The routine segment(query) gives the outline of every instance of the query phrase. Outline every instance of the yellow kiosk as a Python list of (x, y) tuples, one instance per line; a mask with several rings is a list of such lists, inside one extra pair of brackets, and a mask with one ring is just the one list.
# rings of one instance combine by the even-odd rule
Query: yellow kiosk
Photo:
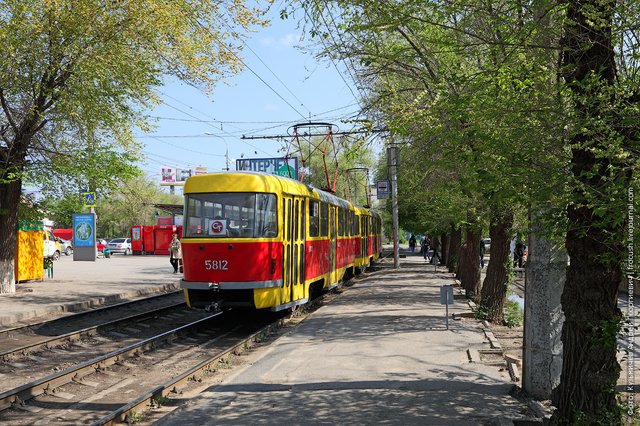
[(29, 280), (44, 279), (44, 247), (43, 234), (44, 228), (42, 222), (20, 221), (16, 245), (15, 264), (15, 272), (16, 282)]

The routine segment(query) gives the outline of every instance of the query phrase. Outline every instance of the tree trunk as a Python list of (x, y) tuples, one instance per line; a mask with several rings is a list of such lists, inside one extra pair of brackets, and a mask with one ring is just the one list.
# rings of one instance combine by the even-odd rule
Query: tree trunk
[(452, 223), (450, 230), (449, 242), (448, 247), (448, 255), (446, 264), (448, 269), (448, 272), (451, 273), (457, 272), (458, 259), (460, 254), (461, 242), (461, 230), (458, 226), (457, 229)]
[(15, 273), (14, 262), (16, 247), (18, 224), (18, 208), (21, 192), (22, 183), (21, 179), (13, 180), (7, 183), (1, 183), (5, 177), (3, 172), (0, 176), (0, 204), (2, 208), (0, 211), (0, 294), (9, 293), (15, 293), (16, 289), (15, 284)]
[(461, 248), (460, 264), (459, 265), (461, 286), (465, 289), (465, 297), (476, 299), (480, 292), (480, 276), (479, 253), (479, 243), (481, 236), (481, 231), (474, 222), (465, 226), (465, 240)]
[(440, 263), (446, 265), (447, 263), (448, 252), (449, 240), (448, 236), (446, 233), (442, 233), (440, 237), (441, 245), (441, 259), (442, 259)]
[(487, 315), (486, 319), (491, 322), (501, 324), (504, 319), (504, 305), (506, 300), (509, 280), (509, 273), (510, 269), (507, 263), (511, 262), (510, 249), (510, 238), (512, 234), (512, 230), (514, 214), (511, 210), (492, 206), (489, 232), (491, 240), (490, 261), (488, 266), (486, 276), (481, 291), (481, 305), (486, 311)]
[(566, 281), (561, 300), (566, 319), (562, 331), (563, 361), (560, 385), (554, 395), (554, 403), (557, 407), (552, 420), (559, 424), (574, 423), (579, 420), (582, 424), (621, 424), (621, 414), (616, 402), (615, 385), (621, 370), (616, 358), (616, 337), (621, 317), (617, 304), (618, 287), (622, 278), (621, 268), (625, 222), (619, 219), (624, 213), (619, 197), (628, 187), (630, 178), (617, 158), (609, 157), (606, 152), (615, 137), (614, 130), (620, 121), (615, 115), (614, 87), (616, 75), (611, 31), (615, 2), (603, 2), (595, 0), (569, 0), (568, 5), (565, 35), (563, 39), (565, 79), (574, 97), (573, 112), (577, 121), (577, 132), (570, 140), (572, 150), (571, 171), (574, 179), (572, 201), (568, 208), (568, 227), (566, 245), (570, 260)]

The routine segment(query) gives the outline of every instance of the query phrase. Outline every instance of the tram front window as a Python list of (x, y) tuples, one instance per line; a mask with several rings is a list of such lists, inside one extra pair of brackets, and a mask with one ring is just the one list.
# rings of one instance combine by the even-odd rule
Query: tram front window
[(186, 230), (184, 237), (198, 237), (202, 238), (219, 237), (252, 238), (268, 238), (277, 236), (277, 225), (276, 196), (272, 194), (250, 193), (209, 193), (205, 194), (187, 194), (185, 208)]

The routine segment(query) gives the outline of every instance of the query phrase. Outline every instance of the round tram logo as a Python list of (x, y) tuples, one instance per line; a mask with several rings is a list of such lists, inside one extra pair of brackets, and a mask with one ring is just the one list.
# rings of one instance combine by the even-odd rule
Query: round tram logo
[(223, 232), (224, 228), (223, 223), (220, 221), (213, 221), (211, 225), (211, 229), (213, 233), (219, 233)]

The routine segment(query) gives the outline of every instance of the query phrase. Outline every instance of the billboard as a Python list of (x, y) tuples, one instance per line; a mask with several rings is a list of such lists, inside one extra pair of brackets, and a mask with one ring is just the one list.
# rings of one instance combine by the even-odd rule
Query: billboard
[(171, 166), (166, 166), (161, 169), (161, 182), (167, 184), (179, 182), (185, 182), (189, 177), (198, 175), (207, 174), (207, 167), (200, 166), (194, 167), (182, 167), (182, 168)]
[(176, 181), (176, 168), (168, 167), (163, 167), (161, 173), (161, 181), (167, 183), (177, 182)]
[(241, 171), (254, 171), (261, 172), (298, 179), (298, 160), (297, 156), (292, 158), (262, 158), (240, 159), (236, 159), (236, 170)]

